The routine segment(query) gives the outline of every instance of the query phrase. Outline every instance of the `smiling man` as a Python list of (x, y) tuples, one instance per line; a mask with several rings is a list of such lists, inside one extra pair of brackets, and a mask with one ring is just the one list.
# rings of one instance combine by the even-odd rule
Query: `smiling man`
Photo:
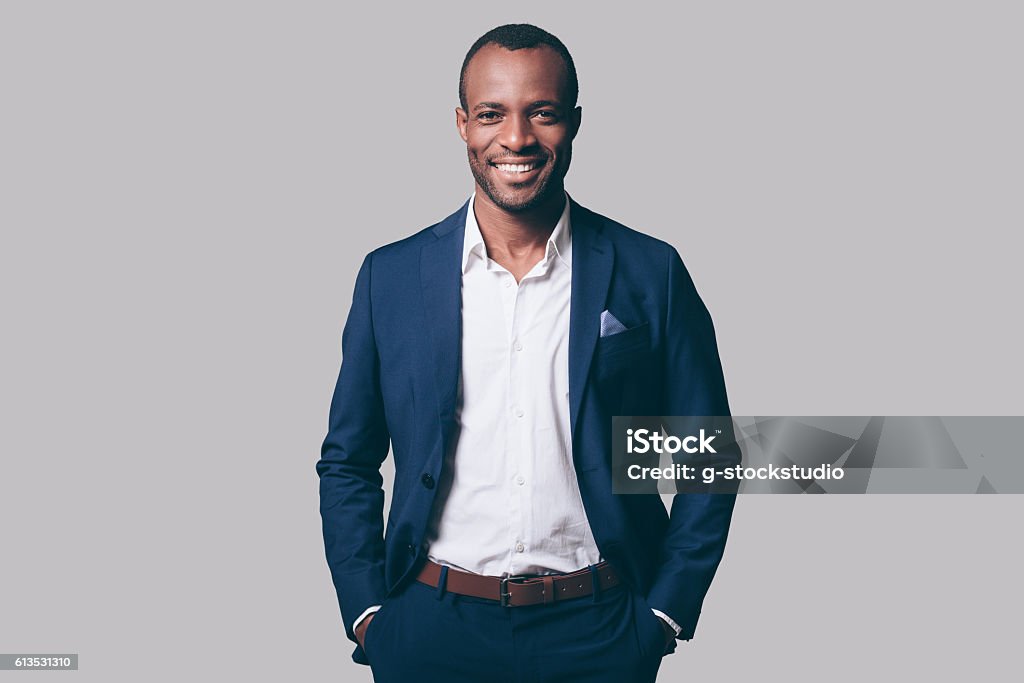
[[(581, 119), (575, 64), (561, 40), (532, 25), (506, 25), (488, 32), (473, 44), (462, 66), (456, 122), (467, 151), (476, 191), (460, 209), (441, 222), (367, 256), (360, 270), (343, 339), (343, 361), (331, 406), (329, 428), (318, 465), (325, 550), (356, 661), (370, 664), (377, 682), (654, 681), (662, 657), (694, 634), (701, 605), (723, 553), (734, 502), (733, 495), (676, 494), (669, 516), (658, 495), (612, 495), (611, 418), (615, 415), (729, 415), (729, 408), (711, 320), (674, 248), (581, 207), (563, 189)], [(391, 446), (397, 475), (386, 530), (380, 467)]]

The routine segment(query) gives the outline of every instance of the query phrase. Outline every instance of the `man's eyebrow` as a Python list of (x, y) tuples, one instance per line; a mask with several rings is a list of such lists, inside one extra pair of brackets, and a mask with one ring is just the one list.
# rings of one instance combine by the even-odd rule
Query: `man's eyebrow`
[[(496, 102), (481, 102), (472, 108), (473, 112), (485, 109), (490, 109), (503, 111), (507, 108), (503, 104)], [(538, 100), (529, 103), (528, 108), (533, 109), (544, 107), (562, 108), (560, 102), (552, 100)]]

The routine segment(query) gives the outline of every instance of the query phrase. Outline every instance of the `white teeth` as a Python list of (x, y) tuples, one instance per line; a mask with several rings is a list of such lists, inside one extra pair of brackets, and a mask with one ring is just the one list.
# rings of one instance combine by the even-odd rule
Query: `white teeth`
[(511, 173), (524, 173), (533, 170), (536, 166), (536, 164), (494, 164), (498, 169), (504, 172)]

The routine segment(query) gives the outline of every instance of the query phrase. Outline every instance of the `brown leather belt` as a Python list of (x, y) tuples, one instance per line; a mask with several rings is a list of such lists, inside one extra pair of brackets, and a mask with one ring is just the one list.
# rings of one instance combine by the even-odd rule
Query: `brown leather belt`
[[(623, 582), (608, 562), (602, 562), (594, 566), (594, 571), (588, 568), (567, 574), (536, 576), (520, 576), (498, 577), (474, 574), (448, 567), (445, 590), (458, 594), (493, 600), (504, 606), (513, 607), (542, 604), (592, 595), (595, 591), (593, 577), (597, 574), (599, 590), (607, 590), (619, 585)], [(442, 565), (428, 561), (417, 577), (417, 581), (432, 587), (437, 587), (442, 573)]]

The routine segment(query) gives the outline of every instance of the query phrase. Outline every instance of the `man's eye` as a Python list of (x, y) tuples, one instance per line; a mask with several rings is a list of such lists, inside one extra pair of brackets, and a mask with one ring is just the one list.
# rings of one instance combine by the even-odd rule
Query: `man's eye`
[(557, 120), (557, 115), (555, 112), (547, 110), (542, 110), (537, 112), (536, 112), (535, 116), (546, 122), (552, 122)]
[(487, 121), (494, 121), (500, 118), (497, 112), (490, 111), (486, 111), (478, 114), (478, 120)]

